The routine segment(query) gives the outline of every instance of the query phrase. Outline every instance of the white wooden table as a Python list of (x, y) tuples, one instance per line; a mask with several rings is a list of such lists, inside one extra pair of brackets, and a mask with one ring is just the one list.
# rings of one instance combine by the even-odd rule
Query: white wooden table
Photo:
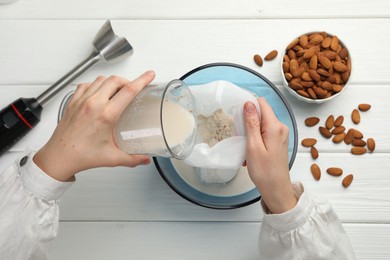
[[(74, 0), (20, 0), (12, 4), (0, 6), (0, 107), (4, 107), (17, 98), (36, 96), (90, 53), (92, 38), (106, 19), (111, 19), (115, 32), (128, 38), (135, 50), (134, 55), (122, 63), (111, 66), (99, 65), (85, 74), (66, 90), (61, 92), (44, 110), (41, 123), (26, 137), (0, 158), (0, 171), (6, 167), (29, 146), (35, 150), (45, 143), (55, 127), (59, 104), (64, 95), (78, 83), (92, 80), (100, 74), (107, 75), (115, 74), (132, 79), (147, 69), (154, 69), (157, 73), (156, 82), (164, 82), (181, 76), (195, 67), (212, 62), (233, 62), (255, 69), (268, 78), (282, 90), (293, 109), (297, 120), (300, 140), (304, 137), (313, 136), (319, 139), (320, 158), (316, 161), (325, 168), (336, 165), (355, 176), (354, 183), (346, 190), (340, 185), (341, 179), (324, 174), (320, 182), (315, 181), (308, 170), (312, 160), (307, 149), (300, 146), (291, 174), (293, 179), (301, 181), (309, 192), (329, 200), (340, 217), (353, 245), (358, 259), (390, 259), (390, 78), (390, 33), (390, 2), (386, 0), (333, 0), (321, 1), (213, 0), (164, 1), (152, 0), (133, 1), (119, 0), (84, 1)], [(52, 259), (258, 259), (257, 238), (262, 218), (258, 203), (240, 209), (223, 211), (203, 208), (186, 201), (170, 189), (158, 174), (155, 165), (135, 168), (94, 169), (78, 175), (76, 184), (66, 193), (61, 202), (60, 231), (51, 254)], [(255, 53), (264, 54), (273, 49), (281, 51), (293, 38), (303, 33), (322, 30), (338, 35), (348, 46), (353, 60), (352, 81), (345, 93), (331, 102), (321, 105), (310, 105), (299, 102), (287, 93), (282, 84), (278, 61), (268, 62), (261, 69), (254, 64), (252, 58)], [(317, 132), (304, 126), (303, 121), (306, 117), (315, 115), (324, 120), (329, 114), (344, 115), (347, 128), (352, 126), (349, 116), (353, 108), (364, 102), (372, 104), (372, 109), (362, 115), (362, 122), (358, 127), (363, 133), (376, 139), (377, 147), (375, 153), (352, 157), (345, 144), (335, 145), (321, 138)]]

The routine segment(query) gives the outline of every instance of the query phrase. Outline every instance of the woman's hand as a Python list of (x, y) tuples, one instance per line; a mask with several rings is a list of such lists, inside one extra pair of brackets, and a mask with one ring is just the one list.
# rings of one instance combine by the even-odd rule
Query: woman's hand
[(150, 161), (149, 157), (142, 155), (129, 155), (120, 150), (116, 145), (114, 141), (114, 128), (122, 113), (137, 94), (154, 79), (155, 75), (154, 71), (149, 71), (132, 81), (114, 76), (108, 78), (102, 77), (98, 77), (92, 84), (80, 84), (69, 103), (62, 119), (59, 123), (48, 143), (37, 152), (34, 158), (34, 162), (45, 172), (50, 176), (58, 180), (63, 181), (72, 179), (75, 174), (83, 170), (91, 168), (107, 166), (124, 166), (133, 167), (142, 164), (148, 164)]
[(252, 180), (260, 192), (263, 200), (272, 213), (282, 213), (296, 206), (297, 200), (294, 193), (289, 174), (288, 155), (288, 143), (289, 129), (277, 119), (272, 109), (264, 98), (258, 98), (261, 114), (261, 121), (254, 104), (251, 102), (247, 102), (244, 107), (244, 114), (247, 138), (246, 155), (246, 162), (250, 176)]

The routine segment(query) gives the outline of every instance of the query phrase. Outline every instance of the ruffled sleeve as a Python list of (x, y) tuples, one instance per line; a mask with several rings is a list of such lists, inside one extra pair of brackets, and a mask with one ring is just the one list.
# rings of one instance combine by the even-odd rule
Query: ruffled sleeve
[(261, 202), (264, 215), (259, 237), (259, 248), (261, 259), (275, 259), (280, 260), (303, 259), (324, 259), (341, 260), (355, 259), (354, 253), (348, 237), (338, 217), (328, 202), (315, 199), (305, 192), (301, 184), (294, 184), (294, 188), (298, 203), (293, 209), (281, 214), (271, 214), (263, 201)]
[(58, 229), (59, 214), (58, 201), (62, 195), (74, 182), (61, 182), (54, 179), (47, 175), (38, 167), (34, 163), (32, 159), (35, 154), (31, 152), (27, 152), (0, 175), (0, 259), (31, 259), (47, 259), (47, 253), (52, 240), (56, 237)]

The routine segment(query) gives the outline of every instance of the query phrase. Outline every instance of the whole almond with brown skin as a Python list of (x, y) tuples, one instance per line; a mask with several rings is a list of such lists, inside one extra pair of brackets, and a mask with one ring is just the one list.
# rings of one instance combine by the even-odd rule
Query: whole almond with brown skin
[(313, 176), (315, 180), (318, 180), (316, 181), (320, 180), (321, 176), (321, 171), (318, 165), (314, 163), (314, 164), (311, 165), (310, 169)]
[(348, 67), (344, 64), (342, 62), (336, 61), (335, 61), (333, 65), (334, 70), (338, 71), (339, 72), (344, 72), (348, 71)]
[(331, 44), (331, 39), (332, 41), (331, 37), (327, 37), (322, 41), (321, 45), (324, 49), (329, 48)]
[(292, 48), (299, 43), (299, 38), (294, 39), (289, 45), (288, 45), (286, 49), (288, 50)]
[(352, 144), (353, 146), (362, 147), (366, 146), (366, 142), (364, 140), (360, 139), (354, 139), (352, 142)]
[(318, 141), (314, 138), (306, 138), (302, 140), (301, 143), (304, 147), (310, 147), (316, 144), (317, 142)]
[(318, 60), (321, 65), (325, 68), (328, 69), (332, 67), (332, 63), (329, 58), (325, 57), (327, 56), (320, 56), (322, 55), (318, 56)]
[(335, 116), (332, 115), (328, 116), (328, 117), (325, 124), (326, 128), (330, 130), (331, 129), (333, 128), (334, 124), (334, 117)]
[(333, 51), (337, 51), (339, 46), (339, 41), (337, 36), (333, 36), (332, 38), (330, 47)]
[(334, 126), (337, 127), (341, 126), (344, 120), (344, 118), (341, 114), (341, 116), (338, 116), (334, 122)]
[(360, 131), (356, 129), (354, 129), (354, 135), (355, 139), (362, 139), (364, 137), (361, 131)]
[(304, 49), (308, 43), (308, 36), (306, 35), (302, 35), (299, 39), (299, 45), (303, 47)]
[(312, 127), (319, 123), (320, 119), (317, 117), (309, 117), (307, 118), (306, 118), (304, 122), (306, 126), (311, 127)]
[(332, 135), (329, 129), (328, 129), (324, 127), (320, 126), (319, 128), (319, 132), (320, 132), (322, 136), (328, 139), (332, 137)]
[(257, 65), (261, 67), (263, 64), (263, 60), (260, 55), (256, 54), (255, 56), (254, 54), (254, 61)]
[(303, 57), (305, 59), (309, 59), (316, 53), (316, 49), (315, 47), (311, 47), (311, 48), (304, 52)]
[(311, 98), (315, 100), (316, 98), (317, 100), (317, 96), (316, 92), (312, 89), (314, 88), (309, 88), (308, 87), (307, 92)]
[(335, 127), (331, 132), (333, 135), (337, 135), (343, 133), (345, 131), (345, 127), (343, 126), (337, 126), (339, 127)]
[(343, 174), (343, 170), (341, 168), (335, 167), (330, 167), (332, 168), (328, 168), (326, 171), (329, 175), (334, 176), (341, 176)]
[(303, 89), (295, 91), (300, 95), (307, 98), (310, 98), (310, 95), (304, 90)]
[(336, 135), (332, 138), (332, 141), (335, 143), (341, 143), (344, 139), (346, 134), (345, 133), (341, 133)]
[(314, 147), (316, 146), (312, 146), (311, 149), (311, 155), (313, 159), (317, 159), (319, 156), (318, 150)]
[(359, 104), (358, 107), (359, 110), (364, 112), (369, 110), (371, 107), (371, 105), (369, 104)]
[(351, 116), (353, 123), (358, 124), (360, 123), (360, 112), (356, 109), (355, 108), (352, 112)]
[(375, 149), (376, 143), (375, 145), (375, 140), (372, 138), (368, 138), (367, 141), (367, 147), (370, 152), (373, 152)]
[(314, 34), (316, 35), (313, 35), (309, 41), (309, 43), (310, 43), (314, 45), (320, 44), (323, 40), (324, 38), (323, 36), (319, 34)]
[(270, 61), (276, 58), (278, 54), (278, 51), (277, 50), (273, 50), (267, 54), (264, 59), (267, 61)]
[(354, 139), (354, 129), (349, 129), (344, 139), (344, 142), (347, 144), (351, 144)]
[(364, 147), (357, 147), (359, 146), (351, 148), (351, 153), (355, 155), (361, 155), (367, 152), (367, 149)]
[(342, 181), (342, 185), (346, 188), (349, 187), (353, 180), (353, 176), (354, 175), (350, 174), (345, 177), (344, 178)]

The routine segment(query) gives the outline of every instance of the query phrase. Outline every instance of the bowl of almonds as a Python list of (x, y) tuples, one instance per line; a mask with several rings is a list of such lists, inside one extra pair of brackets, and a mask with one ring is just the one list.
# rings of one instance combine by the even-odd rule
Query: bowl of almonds
[(300, 100), (310, 103), (322, 103), (332, 99), (340, 95), (345, 90), (350, 79), (352, 65), (351, 64), (351, 58), (348, 50), (341, 40), (335, 35), (323, 31), (321, 32), (312, 32), (304, 34), (295, 39), (286, 47), (281, 64), (281, 68), (283, 76), (283, 83), (291, 94)]

